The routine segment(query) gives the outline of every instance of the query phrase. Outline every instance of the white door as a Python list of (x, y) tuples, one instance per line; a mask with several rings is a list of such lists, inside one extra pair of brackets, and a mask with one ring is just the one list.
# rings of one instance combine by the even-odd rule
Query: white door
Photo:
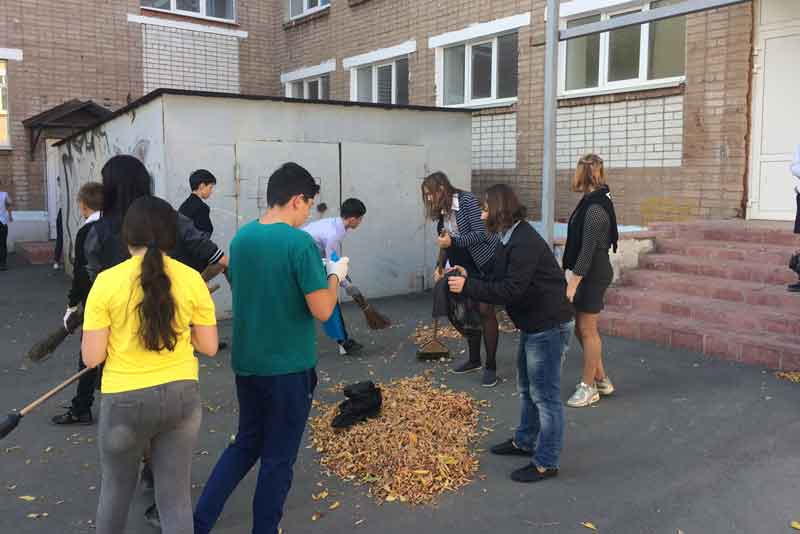
[(797, 61), (797, 54), (800, 49), (800, 0), (759, 0), (754, 2), (756, 32), (753, 86), (751, 154), (751, 163), (749, 175), (749, 197), (747, 217), (751, 219), (794, 220), (796, 210), (794, 186), (800, 184), (792, 175), (789, 169), (795, 146), (800, 144), (800, 107), (796, 96), (800, 93), (800, 72)]
[(50, 239), (56, 239), (56, 223), (60, 200), (60, 193), (58, 184), (59, 168), (59, 151), (53, 146), (59, 139), (46, 139), (44, 144), (46, 161), (45, 170), (45, 178), (47, 197), (47, 207)]

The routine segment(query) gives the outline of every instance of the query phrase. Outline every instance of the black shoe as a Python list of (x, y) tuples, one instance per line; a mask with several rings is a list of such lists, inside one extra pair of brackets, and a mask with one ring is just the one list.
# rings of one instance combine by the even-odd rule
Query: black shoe
[(800, 292), (800, 282), (796, 282), (798, 283), (791, 284), (787, 286), (787, 290), (790, 292)]
[(474, 362), (467, 360), (467, 361), (456, 367), (451, 370), (452, 373), (457, 374), (464, 374), (477, 371), (482, 368), (481, 362)]
[(341, 355), (352, 355), (357, 353), (363, 349), (363, 345), (362, 345), (353, 339), (350, 338), (340, 343), (339, 342), (340, 352)]
[(154, 487), (154, 479), (152, 470), (149, 463), (145, 462), (142, 468), (140, 480), (141, 488), (143, 492), (153, 491)]
[(532, 453), (520, 448), (514, 443), (513, 439), (509, 439), (490, 448), (491, 453), (497, 455), (509, 455), (530, 457)]
[(93, 423), (92, 413), (88, 412), (84, 414), (76, 415), (70, 408), (67, 412), (61, 415), (54, 416), (51, 420), (53, 424), (60, 425), (92, 425)]
[(488, 388), (496, 386), (498, 382), (496, 370), (492, 369), (484, 369), (482, 380), (482, 386)]
[(228, 343), (223, 341), (218, 343), (218, 350), (223, 351), (221, 350), (226, 350), (228, 347)]
[(543, 472), (538, 471), (540, 470), (532, 463), (524, 467), (516, 470), (512, 472), (510, 478), (516, 482), (527, 483), (538, 482), (550, 478), (556, 477), (558, 474), (558, 469), (547, 469)]
[(144, 517), (146, 522), (155, 528), (160, 530), (161, 528), (160, 516), (157, 508), (154, 502), (145, 512)]

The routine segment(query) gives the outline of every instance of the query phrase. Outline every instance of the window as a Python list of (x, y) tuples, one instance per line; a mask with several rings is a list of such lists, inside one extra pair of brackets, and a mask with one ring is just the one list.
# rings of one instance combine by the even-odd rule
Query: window
[(330, 0), (289, 0), (289, 9), (290, 19), (302, 17), (329, 7), (330, 3)]
[[(561, 45), (560, 74), (560, 90), (562, 94), (581, 94), (640, 88), (667, 83), (676, 83), (682, 81), (685, 75), (686, 31), (686, 18), (683, 16), (573, 39)], [(682, 0), (654, 0), (645, 4), (639, 9), (580, 16), (566, 21), (563, 26), (570, 28), (610, 19), (644, 10), (654, 9), (678, 3)]]
[(409, 104), (408, 95), (408, 77), (409, 71), (407, 58), (402, 58), (386, 63), (381, 63), (351, 69), (351, 101), (405, 105)]
[(9, 121), (8, 117), (9, 105), (8, 87), (7, 64), (5, 61), (0, 61), (0, 146), (6, 146), (10, 145), (9, 130)]
[(330, 100), (330, 78), (328, 74), (322, 76), (290, 82), (286, 84), (286, 96), (290, 98), (313, 100)]
[(442, 55), (442, 102), (445, 106), (464, 105), (475, 105), (511, 102), (517, 97), (518, 81), (518, 34), (515, 32), (479, 41), (444, 48)]
[(231, 21), (235, 20), (234, 0), (141, 0), (141, 6), (148, 8), (173, 12), (179, 14)]

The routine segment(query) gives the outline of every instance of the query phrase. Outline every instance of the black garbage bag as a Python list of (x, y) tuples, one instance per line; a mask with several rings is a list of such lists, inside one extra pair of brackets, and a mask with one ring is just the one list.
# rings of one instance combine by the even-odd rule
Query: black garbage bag
[(344, 394), (347, 399), (339, 404), (339, 412), (334, 418), (331, 424), (333, 428), (341, 429), (349, 427), (357, 423), (365, 421), (369, 418), (377, 417), (380, 413), (382, 402), (382, 396), (380, 388), (376, 387), (372, 381), (365, 381), (350, 385), (344, 388)]

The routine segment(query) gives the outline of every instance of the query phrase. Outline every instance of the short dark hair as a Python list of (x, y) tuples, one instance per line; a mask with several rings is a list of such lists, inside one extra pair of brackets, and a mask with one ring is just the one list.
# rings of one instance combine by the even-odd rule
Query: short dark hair
[(190, 186), (192, 191), (196, 191), (201, 185), (210, 184), (216, 184), (217, 181), (215, 177), (210, 171), (203, 169), (198, 169), (193, 172), (190, 176), (189, 180)]
[(340, 216), (344, 219), (353, 217), (358, 218), (363, 217), (366, 213), (367, 210), (365, 204), (360, 200), (356, 198), (349, 198), (344, 201), (340, 209)]
[(488, 217), (486, 221), (487, 229), (494, 233), (506, 231), (510, 228), (518, 221), (524, 220), (526, 216), (526, 210), (524, 206), (520, 204), (517, 196), (512, 188), (505, 184), (497, 184), (487, 189), (484, 195), (484, 209), (488, 210)]
[(320, 188), (311, 175), (306, 169), (294, 162), (289, 162), (284, 164), (271, 175), (268, 182), (267, 191), (267, 203), (270, 208), (276, 206), (285, 206), (294, 196), (301, 195), (306, 199), (313, 199), (319, 192)]
[(103, 211), (103, 187), (102, 183), (96, 182), (87, 182), (80, 187), (77, 197), (78, 201), (93, 211)]

